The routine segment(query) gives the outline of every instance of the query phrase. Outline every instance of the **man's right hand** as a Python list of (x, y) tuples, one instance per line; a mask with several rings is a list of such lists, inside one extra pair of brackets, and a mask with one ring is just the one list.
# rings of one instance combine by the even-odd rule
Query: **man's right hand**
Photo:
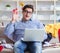
[(10, 22), (15, 23), (17, 21), (18, 17), (18, 12), (17, 8), (15, 9), (13, 9), (12, 14), (13, 14), (12, 17), (12, 21)]

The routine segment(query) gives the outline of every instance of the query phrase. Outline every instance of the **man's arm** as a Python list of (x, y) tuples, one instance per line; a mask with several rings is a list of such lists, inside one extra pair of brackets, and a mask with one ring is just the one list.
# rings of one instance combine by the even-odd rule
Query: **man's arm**
[(4, 33), (9, 39), (13, 40), (13, 36), (14, 28), (14, 23), (9, 23), (6, 27), (4, 31)]
[(18, 16), (19, 15), (15, 13), (17, 13), (17, 10), (15, 9), (13, 9), (12, 13), (13, 13), (11, 22), (6, 26), (4, 33), (9, 39), (13, 40), (13, 36), (14, 34), (13, 35), (14, 30), (14, 26), (17, 20)]

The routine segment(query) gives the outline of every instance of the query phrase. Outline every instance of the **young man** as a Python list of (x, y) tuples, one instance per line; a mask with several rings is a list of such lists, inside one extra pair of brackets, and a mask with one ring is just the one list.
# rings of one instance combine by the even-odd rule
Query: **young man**
[[(12, 40), (17, 43), (14, 44), (14, 52), (17, 53), (24, 53), (24, 51), (27, 47), (28, 49), (29, 47), (30, 53), (42, 53), (42, 47), (41, 42), (33, 42), (35, 41), (31, 42), (26, 42), (21, 39), (24, 38), (24, 32), (25, 28), (32, 29), (37, 29), (35, 28), (39, 29), (43, 29), (44, 27), (42, 23), (39, 22), (41, 21), (33, 20), (31, 19), (34, 11), (34, 9), (32, 5), (25, 5), (22, 10), (22, 14), (23, 14), (22, 20), (18, 22), (16, 21), (17, 19), (17, 15), (15, 13), (16, 16), (13, 17), (11, 22), (9, 23), (11, 24), (8, 24), (5, 30), (5, 34)], [(47, 37), (45, 34), (44, 36), (45, 40)], [(13, 37), (13, 38), (12, 39), (12, 37)]]

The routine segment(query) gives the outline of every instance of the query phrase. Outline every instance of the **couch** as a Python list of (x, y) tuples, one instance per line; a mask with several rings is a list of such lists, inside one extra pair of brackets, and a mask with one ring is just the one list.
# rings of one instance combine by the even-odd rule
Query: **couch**
[[(0, 38), (7, 40), (5, 41), (10, 44), (11, 42), (12, 44), (14, 43), (3, 34), (4, 32), (4, 28), (0, 28)], [(0, 53), (9, 53), (13, 53), (13, 50), (11, 49), (3, 49), (3, 51), (1, 52)], [(58, 43), (59, 41), (57, 36), (56, 38), (52, 38), (50, 42), (51, 43)], [(44, 52), (44, 49), (43, 51), (42, 49), (43, 53), (47, 53), (45, 52), (47, 51)], [(0, 41), (1, 41), (1, 40), (0, 39)]]

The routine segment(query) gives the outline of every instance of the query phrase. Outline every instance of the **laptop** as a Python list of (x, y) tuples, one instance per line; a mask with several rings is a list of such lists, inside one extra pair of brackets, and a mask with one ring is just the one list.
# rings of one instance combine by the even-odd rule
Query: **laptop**
[(45, 30), (43, 29), (25, 29), (24, 37), (24, 41), (41, 41), (41, 43), (44, 39)]

